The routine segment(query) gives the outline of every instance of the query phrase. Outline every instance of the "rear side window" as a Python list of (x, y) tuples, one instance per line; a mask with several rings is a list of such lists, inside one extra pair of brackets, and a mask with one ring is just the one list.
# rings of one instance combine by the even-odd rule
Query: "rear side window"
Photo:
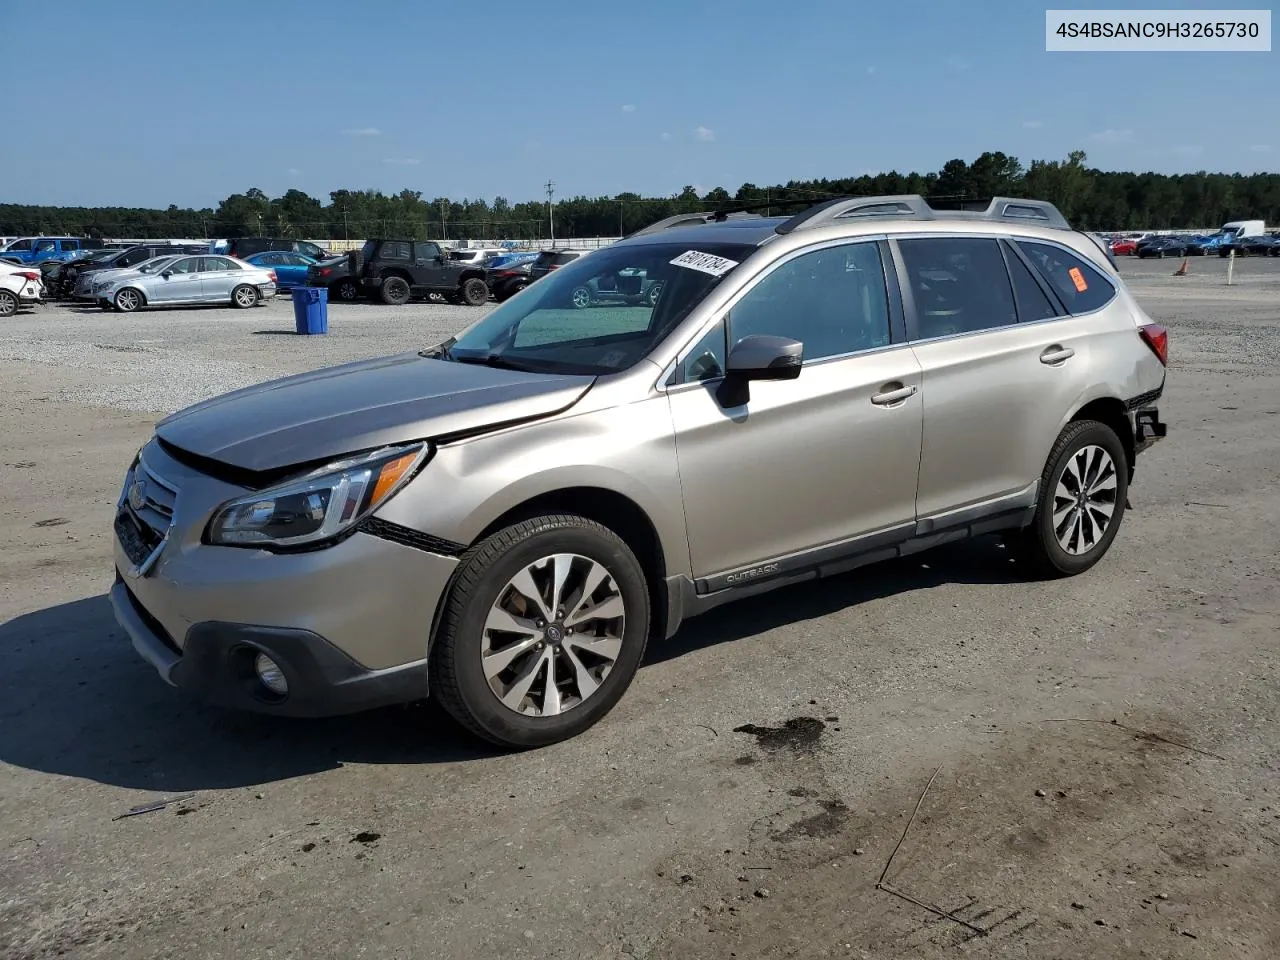
[(1116, 294), (1115, 287), (1099, 270), (1077, 255), (1055, 245), (1036, 241), (1018, 240), (1017, 245), (1050, 284), (1071, 314), (1087, 313), (1105, 306)]
[(581, 255), (577, 253), (562, 253), (555, 256), (554, 261), (557, 265), (565, 265), (572, 262), (578, 258)]
[(132, 266), (152, 257), (152, 252), (148, 249), (142, 249), (131, 251), (121, 256), (117, 263), (122, 266)]
[(897, 242), (906, 271), (905, 280), (913, 295), (917, 322), (916, 339), (925, 340), (1000, 328), (1018, 323), (1010, 279), (997, 240), (984, 238), (909, 238)]
[(405, 241), (384, 241), (381, 245), (377, 255), (379, 259), (390, 260), (410, 260), (410, 244)]
[(1032, 322), (1054, 318), (1060, 315), (1060, 310), (1046, 294), (1035, 277), (1015, 250), (1006, 248), (1006, 258), (1015, 293), (1019, 318), (1021, 322)]

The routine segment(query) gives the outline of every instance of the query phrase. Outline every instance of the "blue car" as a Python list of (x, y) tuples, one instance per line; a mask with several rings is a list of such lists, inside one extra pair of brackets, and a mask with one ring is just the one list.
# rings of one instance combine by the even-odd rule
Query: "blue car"
[(277, 278), (277, 289), (283, 290), (306, 285), (308, 267), (318, 262), (316, 259), (302, 254), (288, 251), (266, 251), (243, 258), (248, 263), (275, 271)]

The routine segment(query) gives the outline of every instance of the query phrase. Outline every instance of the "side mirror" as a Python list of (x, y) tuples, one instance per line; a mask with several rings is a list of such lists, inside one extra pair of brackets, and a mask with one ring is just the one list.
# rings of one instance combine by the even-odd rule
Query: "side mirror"
[(161, 273), (161, 277), (167, 280), (172, 276), (172, 272), (167, 270)]
[(750, 401), (749, 383), (754, 380), (790, 380), (800, 376), (803, 362), (803, 344), (793, 339), (775, 336), (754, 335), (745, 337), (732, 347), (726, 361), (725, 377), (719, 389), (719, 400), (726, 407), (739, 406)]

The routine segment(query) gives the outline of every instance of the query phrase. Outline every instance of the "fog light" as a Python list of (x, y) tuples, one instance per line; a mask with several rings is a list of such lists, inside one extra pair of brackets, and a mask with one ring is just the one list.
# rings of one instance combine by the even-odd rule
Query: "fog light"
[(288, 691), (288, 685), (284, 673), (277, 663), (264, 654), (259, 653), (255, 660), (255, 670), (258, 677), (265, 687), (273, 693), (280, 696), (286, 695)]

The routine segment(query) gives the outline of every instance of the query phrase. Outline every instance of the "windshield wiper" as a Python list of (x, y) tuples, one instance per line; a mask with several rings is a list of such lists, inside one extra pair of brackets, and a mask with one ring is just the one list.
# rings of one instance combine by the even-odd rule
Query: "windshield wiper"
[(448, 352), (444, 356), (455, 362), (489, 366), (495, 368), (512, 370), (524, 372), (532, 372), (529, 367), (495, 353), (477, 354), (459, 354)]

